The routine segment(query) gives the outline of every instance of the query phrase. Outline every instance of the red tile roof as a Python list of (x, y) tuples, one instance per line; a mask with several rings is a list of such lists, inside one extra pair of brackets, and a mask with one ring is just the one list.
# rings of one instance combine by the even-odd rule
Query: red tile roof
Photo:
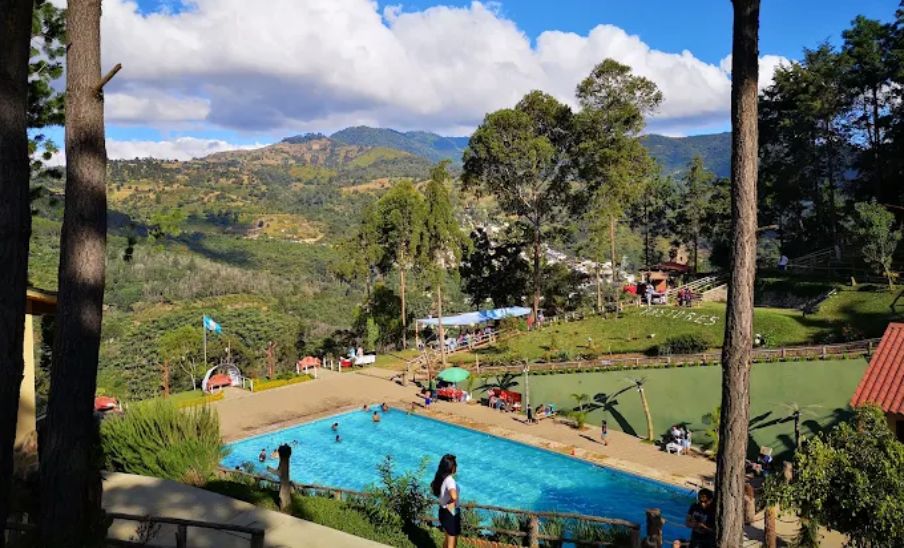
[(879, 345), (870, 362), (869, 366), (859, 384), (851, 401), (852, 406), (857, 406), (868, 403), (878, 404), (887, 413), (904, 414), (904, 323), (890, 323), (887, 328)]

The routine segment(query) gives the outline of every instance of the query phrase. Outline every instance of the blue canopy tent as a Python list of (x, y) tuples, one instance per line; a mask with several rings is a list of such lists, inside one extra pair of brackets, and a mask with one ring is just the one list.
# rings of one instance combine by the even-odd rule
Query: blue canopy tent
[[(443, 317), (442, 322), (442, 326), (473, 326), (490, 321), (500, 320), (505, 318), (526, 316), (531, 313), (531, 309), (523, 307), (506, 307), (495, 309), (469, 312)], [(416, 319), (416, 323), (422, 325), (438, 325), (440, 321), (436, 318)]]

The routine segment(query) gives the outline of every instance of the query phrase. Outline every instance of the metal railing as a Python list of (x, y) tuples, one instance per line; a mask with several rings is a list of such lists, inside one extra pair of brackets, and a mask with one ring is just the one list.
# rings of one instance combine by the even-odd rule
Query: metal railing
[[(189, 528), (207, 529), (227, 532), (234, 535), (247, 535), (250, 548), (264, 548), (265, 531), (263, 528), (223, 523), (202, 521), (171, 517), (144, 515), (137, 515), (115, 512), (107, 512), (106, 517), (114, 521), (129, 521), (136, 522), (137, 527), (145, 526), (149, 532), (155, 527), (161, 525), (172, 525), (176, 526), (175, 539), (175, 548), (186, 548), (193, 545), (189, 540)], [(23, 533), (35, 531), (36, 525), (32, 523), (22, 523), (8, 522), (3, 529), (12, 533)], [(153, 538), (138, 540), (126, 540), (107, 538), (107, 546), (146, 546)]]

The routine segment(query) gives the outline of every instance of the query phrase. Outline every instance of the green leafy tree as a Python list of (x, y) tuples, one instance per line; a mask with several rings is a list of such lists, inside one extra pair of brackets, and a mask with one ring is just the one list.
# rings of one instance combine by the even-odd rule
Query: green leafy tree
[(407, 329), (406, 276), (416, 262), (417, 249), (423, 236), (426, 210), (424, 200), (410, 180), (404, 180), (397, 183), (379, 200), (376, 210), (376, 225), (377, 241), (382, 251), (382, 257), (379, 263), (386, 270), (391, 264), (399, 271), (399, 291), (401, 302), (402, 346), (407, 348)]
[(378, 216), (375, 204), (369, 204), (364, 207), (357, 227), (352, 236), (339, 242), (337, 247), (338, 257), (332, 264), (332, 272), (344, 282), (350, 284), (356, 281), (363, 281), (365, 286), (367, 302), (371, 300), (373, 274), (377, 270), (383, 255), (379, 242)]
[(158, 352), (163, 359), (176, 364), (188, 379), (189, 383), (189, 389), (194, 389), (198, 387), (198, 378), (204, 373), (203, 369), (204, 365), (201, 346), (202, 336), (201, 327), (189, 325), (184, 325), (179, 328), (163, 333), (158, 340)]
[(525, 96), (514, 108), (501, 110), (488, 114), (471, 137), (464, 155), (464, 187), (490, 192), (495, 198), (500, 208), (507, 214), (516, 216), (530, 236), (533, 267), (533, 311), (535, 316), (539, 310), (542, 289), (541, 268), (542, 244), (544, 240), (544, 231), (561, 218), (565, 208), (570, 202), (569, 155), (572, 121), (572, 111), (551, 96), (534, 90)]
[[(653, 163), (638, 137), (645, 124), (645, 116), (655, 110), (662, 101), (662, 95), (655, 84), (646, 78), (632, 74), (630, 67), (607, 58), (595, 67), (590, 75), (577, 86), (576, 95), (581, 109), (574, 119), (575, 137), (572, 152), (572, 161), (585, 185), (574, 205), (586, 212), (596, 260), (601, 262), (608, 246), (614, 279), (620, 262), (616, 250), (616, 225), (631, 204), (639, 198), (643, 182), (653, 171)], [(597, 279), (598, 306), (601, 306), (600, 276), (598, 272)]]
[(63, 76), (63, 65), (62, 60), (66, 52), (63, 40), (65, 33), (65, 10), (43, 0), (35, 0), (32, 16), (32, 36), (29, 66), (28, 97), (28, 126), (32, 130), (29, 140), (29, 152), (31, 156), (31, 170), (37, 177), (46, 176), (58, 179), (61, 175), (60, 169), (47, 169), (46, 164), (58, 150), (56, 144), (48, 138), (43, 130), (48, 127), (62, 125), (64, 121), (64, 93), (52, 85)]
[(790, 484), (772, 483), (769, 488), (780, 491), (781, 496), (771, 496), (787, 508), (796, 510), (803, 519), (835, 530), (847, 536), (849, 545), (857, 548), (904, 546), (904, 445), (897, 441), (890, 430), (884, 413), (878, 407), (868, 406), (856, 409), (854, 418), (809, 441), (796, 452), (794, 460), (794, 477)]
[(671, 177), (665, 177), (659, 174), (646, 178), (639, 199), (634, 202), (628, 212), (629, 219), (633, 228), (641, 232), (643, 241), (642, 261), (648, 266), (661, 262), (662, 256), (658, 244), (668, 238), (672, 233), (674, 225), (674, 212), (677, 208), (677, 191), (675, 183)]
[(706, 169), (700, 156), (695, 155), (689, 164), (684, 179), (684, 188), (678, 200), (678, 213), (676, 221), (676, 230), (683, 243), (691, 245), (693, 272), (697, 273), (698, 269), (700, 239), (705, 230), (705, 222), (711, 201), (713, 186), (716, 179), (713, 173)]
[(479, 306), (489, 299), (495, 307), (513, 306), (522, 304), (525, 293), (530, 283), (528, 262), (522, 257), (523, 246), (520, 242), (504, 241), (493, 241), (484, 228), (478, 228), (470, 233), (471, 246), (468, 252), (464, 254), (459, 271), (462, 278), (464, 291), (470, 296), (473, 305)]
[(895, 216), (883, 206), (874, 202), (859, 202), (854, 206), (858, 216), (856, 223), (855, 232), (861, 238), (862, 252), (865, 260), (874, 267), (875, 271), (887, 279), (890, 291), (894, 288), (895, 274), (892, 270), (892, 264), (895, 251), (902, 237), (901, 228), (895, 229)]
[(837, 229), (837, 193), (843, 177), (844, 164), (838, 158), (849, 150), (850, 124), (848, 117), (852, 98), (844, 79), (848, 59), (826, 43), (813, 50), (804, 50), (803, 60), (777, 68), (772, 84), (761, 96), (761, 127), (763, 135), (760, 172), (763, 177), (760, 195), (763, 219), (779, 226), (782, 251), (786, 253), (785, 240), (796, 243), (803, 250), (809, 245), (836, 245), (839, 240)]
[(859, 167), (866, 173), (871, 195), (882, 201), (894, 200), (894, 190), (898, 182), (887, 181), (884, 172), (886, 165), (887, 135), (891, 119), (890, 107), (895, 98), (888, 90), (894, 63), (892, 57), (894, 49), (889, 44), (893, 27), (863, 16), (857, 16), (850, 27), (842, 33), (843, 41), (842, 50), (848, 64), (843, 83), (855, 92), (853, 122), (865, 137), (866, 146), (859, 160)]
[(443, 288), (448, 272), (457, 272), (462, 255), (462, 251), (466, 241), (455, 218), (448, 190), (446, 186), (449, 176), (447, 169), (449, 162), (444, 160), (433, 168), (430, 179), (424, 189), (424, 198), (426, 205), (424, 228), (418, 255), (426, 270), (435, 296), (442, 364), (445, 365), (445, 331), (442, 323), (443, 313)]

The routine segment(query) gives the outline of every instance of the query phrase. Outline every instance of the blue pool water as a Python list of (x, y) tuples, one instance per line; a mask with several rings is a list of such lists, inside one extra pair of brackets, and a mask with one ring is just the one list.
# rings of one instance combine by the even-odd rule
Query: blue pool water
[[(425, 455), (429, 459), (425, 482), (430, 481), (442, 454), (456, 454), (458, 465), (457, 479), (463, 500), (512, 508), (569, 512), (626, 519), (643, 525), (646, 508), (660, 508), (666, 520), (665, 537), (670, 540), (689, 536), (683, 525), (684, 516), (694, 497), (691, 491), (589, 463), (567, 456), (397, 410), (383, 414), (381, 423), (372, 423), (371, 414), (358, 410), (245, 439), (229, 445), (230, 452), (222, 464), (230, 469), (250, 461), (259, 473), (264, 473), (266, 466), (275, 467), (275, 461), (257, 462), (261, 449), (266, 449), (268, 456), (278, 445), (296, 440), (291, 459), (291, 473), (293, 481), (359, 490), (378, 481), (376, 466), (387, 455), (393, 455), (397, 471), (416, 469)], [(342, 441), (337, 444), (330, 425), (338, 421)]]

